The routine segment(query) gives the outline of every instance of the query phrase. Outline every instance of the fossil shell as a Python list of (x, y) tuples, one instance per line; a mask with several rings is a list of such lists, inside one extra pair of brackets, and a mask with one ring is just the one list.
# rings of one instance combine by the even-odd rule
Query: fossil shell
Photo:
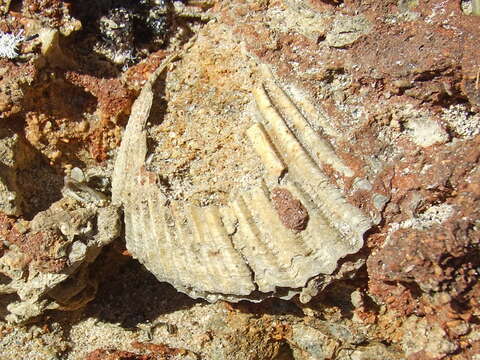
[(310, 280), (321, 274), (330, 274), (335, 271), (339, 259), (356, 252), (363, 246), (363, 233), (371, 227), (372, 220), (346, 200), (344, 195), (321, 170), (323, 164), (329, 165), (343, 177), (353, 177), (353, 171), (338, 157), (330, 143), (315, 131), (290, 98), (277, 84), (269, 70), (263, 68), (265, 83), (253, 92), (261, 121), (252, 124), (245, 135), (264, 166), (264, 178), (260, 184), (238, 194), (231, 194), (230, 201), (225, 205), (196, 206), (186, 201), (174, 201), (167, 199), (157, 183), (157, 174), (146, 169), (147, 148), (146, 125), (153, 99), (152, 85), (155, 76), (146, 84), (134, 105), (116, 160), (113, 178), (112, 201), (124, 206), (127, 249), (149, 269), (159, 280), (169, 282), (179, 290), (193, 297), (200, 297), (212, 301), (223, 299), (234, 301), (245, 299), (255, 301), (270, 296), (288, 298), (300, 292)]

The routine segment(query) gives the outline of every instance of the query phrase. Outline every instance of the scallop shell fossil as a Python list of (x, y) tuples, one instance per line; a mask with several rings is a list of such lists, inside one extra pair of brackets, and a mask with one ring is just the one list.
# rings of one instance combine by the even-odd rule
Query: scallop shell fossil
[(185, 201), (169, 201), (156, 183), (157, 175), (146, 169), (147, 147), (146, 125), (153, 99), (152, 83), (163, 69), (159, 69), (144, 87), (134, 105), (116, 160), (113, 178), (113, 202), (124, 206), (126, 245), (131, 254), (142, 262), (159, 280), (168, 282), (179, 290), (195, 298), (199, 297), (212, 301), (223, 299), (231, 301), (247, 300), (257, 301), (270, 296), (289, 298), (305, 289), (309, 281), (320, 275), (331, 274), (336, 270), (338, 260), (359, 250), (363, 245), (363, 235), (372, 225), (372, 220), (347, 201), (344, 195), (321, 170), (321, 164), (327, 164), (343, 176), (352, 178), (353, 172), (336, 154), (330, 143), (314, 130), (286, 93), (279, 87), (270, 72), (264, 68), (265, 82), (253, 92), (261, 121), (254, 123), (245, 134), (264, 167), (264, 175), (261, 184), (239, 194), (231, 194), (231, 200), (224, 206), (211, 205), (200, 207)]

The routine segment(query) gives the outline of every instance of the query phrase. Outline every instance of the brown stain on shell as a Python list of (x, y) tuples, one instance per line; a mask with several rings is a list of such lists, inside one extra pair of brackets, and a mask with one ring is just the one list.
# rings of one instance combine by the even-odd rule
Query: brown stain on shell
[(293, 197), (290, 191), (284, 188), (273, 188), (271, 195), (272, 203), (277, 212), (282, 223), (285, 227), (292, 230), (301, 231), (306, 229), (308, 223), (309, 217), (307, 210), (299, 200)]

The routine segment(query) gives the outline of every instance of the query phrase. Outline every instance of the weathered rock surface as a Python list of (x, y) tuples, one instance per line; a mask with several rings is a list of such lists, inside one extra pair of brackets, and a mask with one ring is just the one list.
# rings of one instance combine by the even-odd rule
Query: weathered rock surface
[(2, 275), (2, 283), (0, 287), (0, 294), (15, 294), (19, 299), (6, 306), (9, 313), (6, 320), (20, 322), (39, 315), (46, 309), (75, 309), (92, 300), (95, 294), (97, 284), (95, 279), (90, 277), (88, 267), (100, 253), (101, 248), (119, 236), (120, 226), (118, 210), (115, 206), (82, 208), (67, 198), (52, 205), (48, 210), (38, 213), (30, 222), (13, 220), (4, 214), (0, 214), (0, 239), (2, 243), (2, 253), (0, 259), (0, 271)]
[(8, 215), (20, 215), (22, 212), (22, 195), (19, 186), (18, 173), (23, 169), (27, 168), (34, 161), (33, 153), (21, 139), (18, 134), (15, 134), (5, 129), (0, 129), (0, 211)]
[[(0, 284), (18, 284), (13, 293), (0, 295), (3, 316), (17, 305), (34, 303), (40, 314), (50, 305), (82, 304), (99, 277), (109, 279), (102, 284), (97, 298), (85, 309), (65, 315), (51, 311), (30, 328), (0, 323), (0, 357), (8, 359), (84, 359), (86, 355), (147, 358), (160, 355), (151, 349), (186, 349), (178, 358), (306, 359), (319, 358), (354, 359), (475, 359), (480, 351), (479, 254), (479, 77), (478, 73), (480, 17), (468, 15), (469, 1), (350, 1), (309, 0), (169, 2), (168, 15), (160, 13), (170, 37), (153, 43), (134, 30), (131, 44), (142, 61), (126, 69), (129, 58), (119, 65), (108, 61), (125, 43), (108, 43), (105, 23), (121, 7), (121, 13), (139, 16), (137, 5), (130, 9), (127, 0), (80, 2), (34, 0), (11, 3), (0, 21), (0, 30), (5, 33), (26, 32), (15, 59), (0, 59), (0, 128), (9, 130), (0, 139), (17, 163), (0, 168), (2, 218), (2, 237), (11, 239), (0, 248), (1, 260), (13, 265)], [(153, 86), (154, 99), (145, 132), (147, 158), (142, 159), (144, 186), (159, 186), (168, 206), (192, 212), (201, 236), (207, 227), (201, 208), (229, 208), (232, 195), (246, 194), (268, 175), (292, 181), (292, 166), (269, 121), (256, 109), (251, 90), (264, 88), (271, 103), (340, 198), (371, 220), (373, 226), (348, 250), (331, 263), (334, 268), (310, 280), (300, 297), (309, 305), (270, 299), (257, 304), (205, 303), (188, 299), (140, 268), (124, 249), (103, 253), (93, 268), (80, 265), (67, 279), (48, 291), (45, 278), (55, 279), (71, 266), (65, 253), (82, 254), (75, 241), (97, 248), (94, 231), (68, 238), (55, 223), (64, 221), (54, 214), (75, 215), (93, 224), (108, 203), (110, 170), (134, 99), (149, 77), (168, 56), (177, 51), (182, 52)], [(293, 188), (267, 182), (267, 198), (272, 201), (275, 223), (298, 239), (312, 228), (311, 204)], [(91, 187), (73, 174), (62, 194), (62, 178), (73, 168), (100, 168), (104, 184)], [(309, 138), (307, 126), (300, 130), (275, 91), (275, 84), (285, 92), (316, 134)], [(306, 140), (317, 138), (333, 150), (323, 160), (317, 157)], [(22, 165), (17, 148), (25, 145), (35, 155)], [(263, 63), (274, 73), (273, 84), (256, 68)], [(241, 233), (234, 220), (224, 226), (230, 237)], [(205, 288), (185, 291), (206, 297)], [(149, 344), (150, 349), (134, 347), (133, 342)], [(66, 209), (59, 209), (51, 204), (69, 204)], [(256, 284), (255, 275), (244, 278)], [(107, 58), (98, 57), (100, 46)]]

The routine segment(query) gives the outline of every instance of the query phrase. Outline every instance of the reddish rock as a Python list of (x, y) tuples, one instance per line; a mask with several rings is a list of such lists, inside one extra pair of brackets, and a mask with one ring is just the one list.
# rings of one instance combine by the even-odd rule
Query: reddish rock
[(123, 76), (123, 80), (129, 87), (139, 91), (149, 77), (158, 67), (162, 62), (168, 55), (167, 51), (160, 50), (150, 55), (147, 59), (146, 59), (138, 64), (131, 67), (125, 72)]
[[(480, 194), (478, 186), (474, 185), (480, 183), (478, 138), (471, 142), (458, 142), (454, 145), (444, 146), (433, 151), (415, 155), (415, 159), (406, 159), (398, 164), (392, 182), (392, 201), (400, 205), (395, 212), (387, 211), (384, 215), (388, 221), (399, 223), (384, 228), (385, 243), (373, 251), (367, 262), (370, 279), (370, 291), (390, 306), (404, 313), (411, 313), (418, 308), (418, 298), (425, 292), (448, 292), (454, 301), (464, 304), (467, 308), (479, 306), (471, 303), (472, 294), (480, 277), (476, 270), (480, 264), (478, 249), (480, 234), (474, 224), (480, 216)], [(409, 168), (412, 174), (403, 175), (402, 167)], [(437, 309), (437, 320), (441, 319)], [(442, 215), (442, 209), (449, 209)], [(397, 225), (397, 230), (392, 230)]]
[(15, 220), (0, 212), (0, 237), (4, 239), (7, 243), (16, 245), (26, 257), (27, 263), (18, 266), (24, 267), (31, 262), (37, 270), (42, 272), (57, 273), (64, 269), (67, 264), (67, 258), (58, 256), (56, 252), (66, 241), (60, 232), (53, 230), (47, 230), (40, 232), (27, 232), (23, 234), (18, 231), (15, 226)]
[(24, 94), (26, 90), (34, 81), (38, 75), (38, 71), (33, 63), (16, 64), (9, 60), (5, 59), (0, 59), (0, 119), (9, 117), (20, 112), (23, 108)]
[(115, 119), (120, 115), (129, 113), (133, 100), (133, 94), (124, 87), (118, 79), (100, 79), (93, 76), (70, 71), (65, 74), (66, 79), (73, 84), (74, 84), (83, 88), (97, 98), (98, 102), (98, 110), (103, 121)]
[(294, 198), (292, 194), (287, 189), (281, 188), (276, 188), (272, 190), (271, 198), (273, 205), (277, 212), (281, 221), (286, 228), (293, 230), (300, 231), (305, 229), (308, 223), (309, 217), (307, 210), (299, 200)]
[(123, 351), (111, 350), (101, 349), (97, 349), (87, 355), (84, 360), (151, 360), (155, 359), (148, 355), (139, 355), (131, 352)]
[(141, 354), (125, 351), (120, 351), (112, 349), (98, 349), (91, 352), (83, 360), (161, 360), (168, 359), (177, 355), (183, 356), (182, 355), (193, 354), (187, 350), (174, 348), (168, 346), (163, 344), (158, 344), (138, 342), (132, 342), (132, 347), (142, 352), (148, 352), (148, 354)]
[(30, 17), (34, 17), (39, 18), (47, 24), (52, 27), (60, 27), (66, 23), (70, 19), (69, 14), (69, 7), (70, 5), (66, 2), (59, 0), (25, 0), (22, 4), (24, 14)]

